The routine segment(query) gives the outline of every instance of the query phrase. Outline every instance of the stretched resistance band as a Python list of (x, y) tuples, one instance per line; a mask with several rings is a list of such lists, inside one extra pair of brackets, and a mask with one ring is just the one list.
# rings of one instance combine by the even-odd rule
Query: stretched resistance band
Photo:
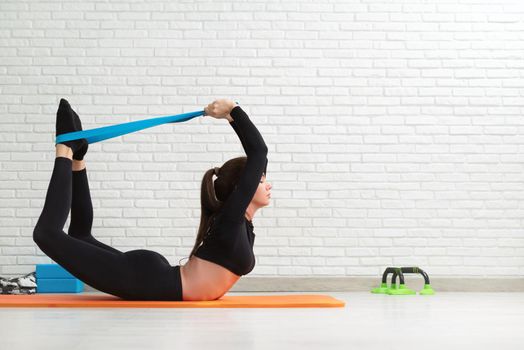
[(89, 144), (95, 143), (101, 141), (123, 135), (148, 128), (167, 123), (174, 123), (187, 121), (196, 117), (205, 115), (205, 110), (197, 111), (174, 115), (154, 118), (130, 122), (92, 129), (72, 132), (59, 135), (56, 138), (55, 144), (85, 138)]

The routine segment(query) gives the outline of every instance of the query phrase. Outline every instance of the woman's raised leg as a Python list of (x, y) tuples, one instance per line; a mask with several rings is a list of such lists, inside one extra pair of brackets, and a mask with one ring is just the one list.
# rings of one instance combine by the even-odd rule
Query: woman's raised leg
[(73, 275), (89, 285), (103, 292), (115, 295), (124, 298), (132, 298), (131, 294), (135, 281), (134, 271), (124, 253), (110, 251), (67, 235), (63, 230), (64, 225), (70, 210), (72, 199), (72, 153), (71, 148), (58, 143), (54, 166), (43, 209), (33, 232), (33, 238), (35, 242), (43, 252)]
[(72, 194), (71, 215), (71, 219), (68, 231), (70, 236), (109, 251), (117, 253), (122, 253), (119, 250), (103, 243), (94, 238), (91, 233), (93, 218), (93, 210), (88, 180), (87, 171), (85, 165), (85, 161), (81, 160), (82, 161), (73, 160), (72, 177)]

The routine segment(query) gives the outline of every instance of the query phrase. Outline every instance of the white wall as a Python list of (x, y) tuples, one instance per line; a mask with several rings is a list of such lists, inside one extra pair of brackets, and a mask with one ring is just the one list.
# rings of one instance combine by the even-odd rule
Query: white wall
[[(31, 233), (41, 211), (53, 166), (55, 115), (59, 99), (67, 98), (80, 115), (86, 129), (152, 117), (199, 110), (218, 97), (238, 100), (262, 133), (269, 148), (268, 180), (273, 183), (273, 203), (255, 216), (257, 265), (251, 276), (380, 276), (385, 266), (420, 266), (432, 276), (524, 276), (524, 97), (524, 5), (518, 1), (449, 0), (413, 1), (185, 1), (39, 1), (4, 0), (0, 1), (0, 271), (5, 277), (34, 271), (34, 263), (52, 262), (34, 244)], [(124, 251), (143, 248), (159, 251), (174, 265), (192, 249), (199, 218), (199, 191), (202, 172), (242, 153), (240, 142), (226, 122), (207, 119), (157, 127), (92, 145), (86, 157), (94, 208), (94, 236)]]

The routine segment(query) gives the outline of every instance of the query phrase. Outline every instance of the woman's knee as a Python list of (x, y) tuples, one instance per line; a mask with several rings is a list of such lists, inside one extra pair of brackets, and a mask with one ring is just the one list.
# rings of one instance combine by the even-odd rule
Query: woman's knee
[(48, 229), (38, 225), (34, 228), (33, 233), (33, 239), (36, 244), (40, 247), (47, 241), (51, 238), (54, 233), (52, 229)]

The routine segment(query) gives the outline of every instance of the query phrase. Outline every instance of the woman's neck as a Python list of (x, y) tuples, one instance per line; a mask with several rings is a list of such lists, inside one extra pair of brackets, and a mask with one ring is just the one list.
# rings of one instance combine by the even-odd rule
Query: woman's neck
[(247, 208), (245, 214), (245, 216), (248, 221), (252, 221), (253, 218), (258, 208), (253, 205), (250, 203)]

